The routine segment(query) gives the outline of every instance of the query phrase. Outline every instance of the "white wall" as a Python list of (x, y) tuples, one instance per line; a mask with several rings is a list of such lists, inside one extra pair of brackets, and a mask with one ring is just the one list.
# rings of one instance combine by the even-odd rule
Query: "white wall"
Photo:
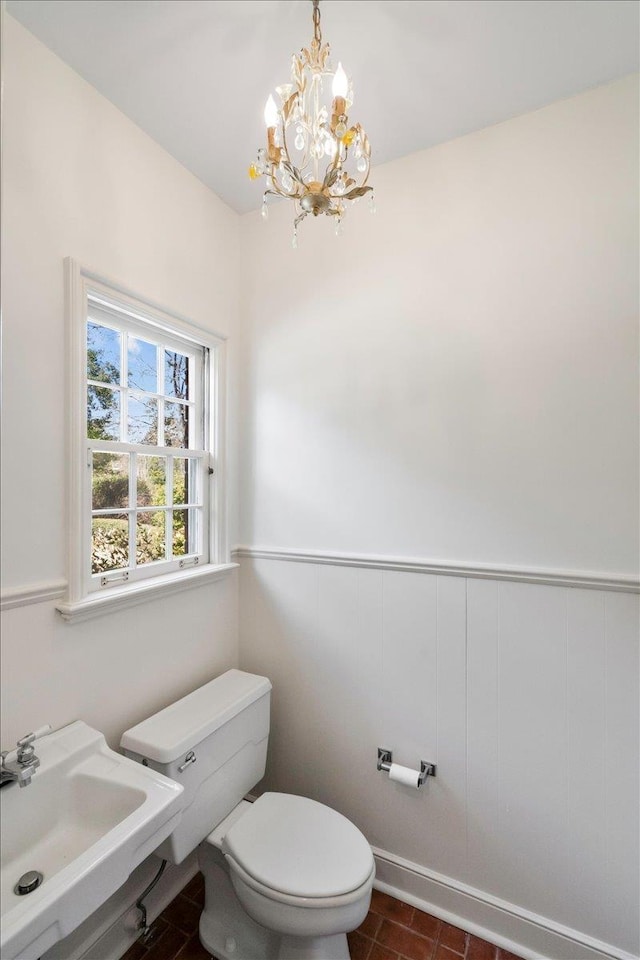
[[(336, 240), (326, 222), (302, 223), (299, 250), (290, 249), (291, 211), (274, 207), (267, 225), (255, 214), (243, 218), (242, 521), (241, 664), (274, 679), (272, 750), (266, 787), (313, 795), (350, 815), (380, 851), (379, 879), (517, 947), (522, 955), (583, 960), (594, 955), (626, 957), (638, 954), (638, 602), (630, 594), (566, 588), (562, 577), (589, 570), (600, 584), (638, 575), (638, 415), (637, 78), (631, 78), (374, 170), (378, 214), (371, 219), (364, 203), (345, 220), (345, 236)], [(375, 770), (376, 747), (389, 747), (400, 763), (438, 762), (438, 778), (421, 794), (393, 784)], [(431, 575), (433, 560), (466, 569), (488, 564), (518, 572), (553, 571), (546, 584)], [(360, 554), (378, 557), (378, 569), (347, 568)], [(403, 572), (397, 558), (424, 560), (423, 573)], [(294, 562), (304, 552), (316, 552), (321, 563)]]
[[(11, 17), (4, 17), (3, 192), (3, 446), (2, 469), (3, 588), (20, 588), (59, 582), (65, 578), (65, 335), (63, 290), (63, 257), (70, 256), (138, 293), (210, 329), (230, 335), (232, 389), (238, 289), (238, 216)], [(115, 746), (123, 729), (233, 664), (237, 658), (237, 583), (234, 578), (78, 625), (63, 624), (51, 602), (21, 607), (2, 613), (2, 744), (8, 746), (19, 736), (47, 721), (57, 727), (80, 717), (103, 731)], [(232, 539), (237, 524), (232, 506)]]
[(257, 213), (244, 217), (242, 238), (245, 329), (241, 544), (634, 574), (638, 566), (638, 477), (637, 78), (631, 78), (374, 169), (378, 213), (371, 218), (364, 201), (345, 219), (345, 236), (336, 239), (327, 220), (301, 223), (299, 250), (291, 251), (291, 210), (275, 205), (266, 225)]

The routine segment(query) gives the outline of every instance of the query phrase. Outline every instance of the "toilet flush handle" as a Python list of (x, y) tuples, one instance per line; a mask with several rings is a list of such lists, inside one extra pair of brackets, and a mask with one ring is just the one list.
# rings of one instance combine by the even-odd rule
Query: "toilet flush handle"
[(184, 763), (179, 766), (178, 769), (179, 772), (183, 772), (189, 765), (195, 763), (197, 759), (194, 752), (192, 750), (186, 755)]

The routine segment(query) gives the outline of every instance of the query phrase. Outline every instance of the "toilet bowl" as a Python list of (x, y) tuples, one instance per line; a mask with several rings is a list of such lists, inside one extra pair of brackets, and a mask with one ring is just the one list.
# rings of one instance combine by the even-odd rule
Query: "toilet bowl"
[(198, 861), (205, 880), (205, 905), (199, 925), (201, 943), (220, 960), (350, 960), (346, 934), (360, 925), (368, 912), (375, 871), (371, 848), (357, 827), (338, 812), (311, 799), (280, 793), (266, 793), (251, 804), (242, 798), (264, 775), (269, 725), (271, 683), (267, 679), (232, 669), (124, 734), (121, 743), (127, 755), (183, 783), (185, 801), (181, 822), (155, 853), (178, 864), (198, 846)]
[[(228, 863), (232, 885), (243, 908), (258, 923), (282, 936), (279, 955), (290, 956), (292, 947), (287, 938), (341, 938), (341, 943), (333, 942), (332, 951), (348, 958), (345, 933), (359, 926), (367, 915), (375, 871), (371, 849), (361, 832), (346, 818), (332, 809), (307, 798), (277, 793), (265, 793), (227, 832), (222, 842), (222, 850)], [(326, 960), (328, 944), (319, 943), (305, 954)]]

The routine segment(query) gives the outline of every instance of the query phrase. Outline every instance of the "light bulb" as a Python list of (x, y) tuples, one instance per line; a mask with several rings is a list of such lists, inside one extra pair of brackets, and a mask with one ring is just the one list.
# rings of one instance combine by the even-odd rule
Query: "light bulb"
[(346, 98), (348, 90), (348, 79), (340, 61), (335, 72), (332, 83), (332, 93), (334, 97), (339, 97)]
[(277, 106), (271, 94), (270, 94), (265, 106), (264, 113), (264, 119), (267, 127), (276, 127), (278, 123), (278, 111)]

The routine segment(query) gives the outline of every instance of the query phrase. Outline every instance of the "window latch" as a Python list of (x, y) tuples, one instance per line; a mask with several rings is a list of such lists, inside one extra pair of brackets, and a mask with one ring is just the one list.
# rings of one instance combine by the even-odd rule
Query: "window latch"
[(129, 578), (129, 574), (127, 570), (123, 572), (110, 575), (101, 576), (100, 580), (101, 586), (107, 586), (113, 583), (122, 582), (126, 582)]
[(179, 564), (180, 568), (182, 568), (193, 565), (199, 565), (199, 557), (192, 557), (190, 558), (184, 558), (180, 560)]

